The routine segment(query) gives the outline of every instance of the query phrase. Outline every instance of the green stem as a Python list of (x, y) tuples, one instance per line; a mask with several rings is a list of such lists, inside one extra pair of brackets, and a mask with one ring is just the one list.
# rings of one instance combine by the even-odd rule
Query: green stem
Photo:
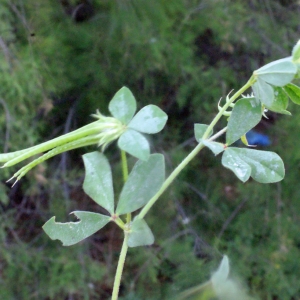
[(119, 258), (117, 269), (115, 277), (114, 285), (113, 287), (112, 300), (117, 300), (118, 298), (119, 291), (122, 274), (125, 262), (128, 246), (127, 247), (129, 233), (125, 230), (124, 233), (125, 234), (121, 251)]
[(210, 133), (213, 129), (214, 127), (222, 116), (225, 111), (227, 110), (231, 103), (232, 103), (244, 92), (254, 84), (256, 80), (253, 75), (251, 77), (245, 85), (236, 92), (222, 108), (213, 120), (205, 132), (202, 138), (203, 139), (207, 139)]
[[(119, 227), (120, 226), (124, 231), (124, 239), (119, 259), (114, 283), (112, 296), (112, 300), (116, 300), (118, 299), (119, 289), (121, 281), (124, 266), (127, 252), (128, 250), (128, 237), (129, 235), (128, 228), (131, 221), (131, 213), (128, 213), (127, 216), (126, 220), (126, 224), (118, 217), (115, 221)], [(122, 171), (123, 175), (124, 182), (126, 182), (128, 178), (128, 167), (126, 153), (125, 151), (121, 150)]]
[(227, 126), (225, 127), (221, 130), (209, 138), (208, 141), (213, 141), (215, 140), (222, 135), (227, 131)]
[[(128, 167), (126, 153), (124, 150), (121, 150), (122, 167), (123, 176), (124, 184), (127, 181), (128, 177)], [(131, 213), (128, 213), (126, 217), (126, 222), (128, 225), (131, 221)]]
[(117, 219), (110, 219), (113, 221), (123, 230), (125, 229), (125, 225), (123, 221), (120, 217), (115, 218)]
[(126, 153), (124, 150), (121, 150), (122, 167), (123, 177), (124, 182), (126, 182), (128, 178), (128, 167)]
[(177, 166), (165, 181), (159, 190), (150, 200), (143, 208), (139, 214), (138, 213), (137, 218), (143, 219), (144, 217), (150, 209), (162, 194), (169, 186), (174, 180), (177, 176), (187, 165), (204, 147), (203, 143), (199, 143), (189, 155)]
[[(205, 146), (200, 142), (192, 151), (173, 171), (165, 181), (159, 190), (150, 200), (143, 208), (137, 216), (138, 219), (143, 219), (150, 209), (155, 203), (162, 194), (165, 191), (178, 175), (189, 163)], [(215, 117), (205, 132), (202, 138), (203, 140), (208, 138), (210, 133), (219, 120), (230, 105), (232, 103), (255, 82), (255, 78), (252, 76), (247, 83), (232, 96), (227, 103), (226, 103)]]

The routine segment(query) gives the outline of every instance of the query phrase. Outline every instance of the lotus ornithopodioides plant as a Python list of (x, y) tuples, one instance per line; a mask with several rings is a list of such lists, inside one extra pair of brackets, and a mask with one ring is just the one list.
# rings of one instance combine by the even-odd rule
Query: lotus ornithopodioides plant
[[(96, 151), (83, 155), (85, 168), (84, 191), (98, 204), (107, 210), (107, 214), (82, 211), (73, 212), (80, 221), (63, 223), (56, 222), (54, 216), (42, 228), (52, 239), (59, 239), (66, 247), (75, 244), (93, 234), (111, 221), (116, 223), (124, 232), (124, 238), (116, 273), (112, 298), (114, 300), (118, 298), (121, 277), (128, 247), (151, 245), (154, 241), (154, 235), (144, 219), (150, 209), (178, 175), (203, 148), (207, 147), (216, 155), (222, 154), (222, 165), (232, 171), (244, 183), (251, 177), (260, 183), (269, 183), (281, 181), (285, 174), (284, 164), (279, 155), (273, 152), (231, 146), (240, 139), (247, 146), (254, 146), (248, 144), (246, 133), (256, 126), (266, 114), (268, 110), (283, 114), (291, 114), (287, 110), (289, 99), (300, 105), (300, 88), (291, 81), (300, 78), (300, 42), (298, 42), (289, 57), (272, 62), (255, 71), (246, 84), (233, 94), (229, 93), (223, 106), (219, 102), (217, 114), (209, 124), (195, 124), (194, 133), (197, 144), (187, 157), (165, 178), (165, 169), (164, 156), (160, 154), (150, 154), (149, 142), (143, 134), (155, 134), (162, 130), (166, 123), (167, 115), (155, 105), (144, 106), (136, 115), (136, 101), (129, 89), (125, 87), (118, 91), (109, 104), (109, 110), (113, 117), (107, 117), (97, 112), (94, 116), (97, 120), (81, 128), (52, 140), (24, 150), (4, 154), (0, 154), (0, 162), (5, 162), (4, 167), (9, 167), (37, 154), (44, 153), (14, 174), (12, 178), (18, 180), (35, 166), (53, 156), (72, 149), (94, 144), (101, 148), (102, 152)], [(103, 152), (108, 145), (116, 140), (121, 153), (122, 168), (124, 183), (116, 204), (113, 187), (113, 180), (110, 165)], [(228, 260), (226, 256), (218, 273), (227, 275), (211, 279), (213, 284), (216, 278), (227, 278)], [(214, 134), (214, 127), (224, 115), (227, 119), (227, 126)], [(138, 159), (131, 171), (128, 172), (126, 152)], [(225, 133), (225, 144), (215, 141)], [(252, 88), (250, 95), (244, 96), (245, 91)], [(190, 292), (181, 294), (180, 299), (184, 299)]]

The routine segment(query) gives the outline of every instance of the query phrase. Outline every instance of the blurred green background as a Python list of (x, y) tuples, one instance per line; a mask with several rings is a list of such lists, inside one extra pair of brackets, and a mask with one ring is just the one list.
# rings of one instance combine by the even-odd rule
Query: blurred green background
[[(165, 131), (151, 138), (152, 151), (163, 153), (166, 158), (168, 173), (194, 148), (193, 123), (210, 123), (217, 110), (217, 101), (245, 83), (255, 69), (273, 60), (289, 56), (293, 46), (300, 37), (300, 2), (291, 0), (235, 0), (181, 0), (85, 0), (0, 0), (0, 108), (1, 152), (13, 151), (34, 145), (75, 129), (92, 121), (90, 115), (98, 109), (107, 115), (107, 104), (118, 89), (125, 85), (131, 89), (141, 107), (150, 103), (158, 105), (170, 116)], [(298, 184), (300, 161), (299, 143), (300, 109), (290, 104), (293, 117), (270, 114), (256, 129), (271, 138), (273, 144), (267, 148), (280, 154), (286, 165), (286, 178), (280, 183), (268, 185), (258, 184), (251, 181), (243, 184), (231, 173), (220, 166), (220, 158), (205, 150), (184, 171), (147, 216), (147, 220), (157, 239), (152, 247), (130, 249), (120, 292), (122, 300), (172, 299), (172, 295), (208, 280), (225, 253), (230, 258), (232, 274), (254, 298), (271, 300), (300, 299), (300, 188)], [(40, 227), (54, 214), (58, 221), (67, 221), (72, 210), (88, 210), (98, 212), (99, 208), (82, 191), (84, 173), (81, 155), (96, 148), (87, 148), (70, 152), (51, 159), (33, 170), (13, 187), (6, 181), (20, 166), (0, 170), (0, 300), (23, 299), (110, 299), (115, 269), (122, 241), (122, 233), (112, 224), (81, 243), (67, 248), (47, 237)], [(122, 179), (117, 149), (113, 144), (106, 152), (114, 169), (115, 189), (120, 190)]]

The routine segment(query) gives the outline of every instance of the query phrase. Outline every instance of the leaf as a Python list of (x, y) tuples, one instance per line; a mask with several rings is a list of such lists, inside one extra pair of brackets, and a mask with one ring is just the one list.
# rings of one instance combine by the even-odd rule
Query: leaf
[(216, 155), (217, 155), (222, 152), (224, 151), (225, 147), (225, 145), (221, 143), (211, 141), (207, 140), (202, 140), (202, 143), (207, 147)]
[(295, 104), (300, 105), (300, 87), (299, 87), (294, 84), (290, 83), (283, 87), (284, 90), (289, 97)]
[(275, 100), (274, 91), (272, 87), (273, 86), (271, 86), (258, 78), (257, 82), (254, 83), (252, 87), (255, 97), (256, 98), (258, 99), (268, 108), (272, 106)]
[(150, 245), (154, 243), (154, 238), (153, 234), (151, 230), (147, 224), (144, 219), (135, 219), (131, 224), (131, 231), (129, 235), (128, 242), (128, 246), (131, 247)]
[(168, 117), (160, 108), (154, 105), (148, 105), (143, 108), (136, 114), (128, 125), (128, 127), (136, 130), (143, 133), (153, 134), (158, 132), (162, 130), (164, 127), (167, 121)]
[(284, 164), (282, 160), (276, 153), (272, 152), (241, 148), (230, 147), (225, 150), (222, 159), (222, 164), (227, 168), (231, 169), (240, 180), (244, 182), (248, 180), (250, 176), (255, 180), (261, 183), (268, 183), (277, 182), (283, 179), (285, 174)]
[(126, 87), (122, 87), (114, 96), (112, 100), (110, 101), (109, 106), (109, 110), (114, 117), (119, 120), (124, 124), (128, 124), (134, 115), (136, 111), (136, 102), (135, 98), (130, 90)]
[[(201, 142), (200, 141), (202, 138), (205, 132), (209, 126), (209, 125), (204, 124), (200, 124), (196, 123), (195, 125), (194, 123), (194, 130), (195, 138), (197, 142)], [(209, 135), (210, 136), (212, 135), (213, 131), (211, 131)]]
[(150, 149), (148, 141), (142, 134), (134, 130), (130, 129), (129, 128), (126, 132), (121, 135), (118, 141), (118, 147), (135, 157), (142, 160), (147, 160), (149, 157), (150, 153)]
[(48, 236), (53, 240), (59, 239), (63, 244), (63, 246), (68, 246), (73, 245), (77, 243), (90, 236), (102, 228), (110, 221), (110, 217), (100, 214), (91, 212), (81, 211), (74, 211), (73, 214), (78, 217), (81, 221), (73, 222), (69, 222), (65, 223), (55, 222), (55, 217), (53, 217), (46, 222), (43, 226), (43, 229)]
[(297, 68), (295, 64), (291, 61), (291, 57), (286, 57), (288, 58), (281, 59), (270, 63), (255, 71), (254, 70), (254, 75), (258, 77), (258, 79), (260, 79), (266, 82), (275, 86), (281, 86), (281, 87), (289, 83), (293, 80), (295, 75), (297, 72)]
[(135, 165), (129, 175), (128, 179), (124, 185), (120, 195), (119, 202), (116, 211), (117, 214), (123, 214), (132, 212), (142, 207), (155, 195), (162, 185), (164, 181), (165, 177), (165, 169), (164, 156), (160, 154), (152, 154), (147, 161), (143, 161), (139, 160)]
[(215, 289), (219, 287), (217, 286), (224, 284), (224, 283), (228, 278), (230, 269), (229, 264), (229, 260), (227, 256), (225, 254), (224, 256), (217, 271), (212, 275), (211, 279), (213, 286)]
[(262, 117), (262, 111), (261, 104), (256, 98), (252, 97), (250, 98), (244, 98), (239, 100), (235, 105), (229, 118), (226, 136), (226, 143), (229, 145), (233, 143), (239, 139), (244, 135), (251, 129), (259, 123)]
[(271, 107), (269, 107), (269, 110), (279, 113), (285, 114), (287, 115), (291, 115), (291, 113), (285, 109), (288, 107), (288, 103), (289, 101), (288, 97), (284, 91), (283, 88), (279, 87), (274, 87), (274, 101)]
[(227, 168), (233, 171), (238, 178), (243, 182), (245, 182), (250, 178), (251, 172), (251, 168), (244, 160), (234, 153), (231, 152), (232, 148), (227, 148), (224, 152), (222, 158), (222, 165)]
[(108, 161), (102, 153), (96, 151), (83, 155), (83, 159), (85, 167), (85, 177), (83, 185), (83, 188), (86, 194), (90, 196), (95, 202), (106, 209), (109, 213), (113, 214), (114, 210), (114, 197), (111, 168)]

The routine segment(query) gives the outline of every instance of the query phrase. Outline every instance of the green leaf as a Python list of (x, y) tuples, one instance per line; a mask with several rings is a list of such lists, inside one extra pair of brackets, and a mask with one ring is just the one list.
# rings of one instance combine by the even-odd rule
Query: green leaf
[(272, 106), (275, 100), (274, 92), (273, 87), (258, 78), (257, 82), (252, 86), (253, 91), (256, 99), (258, 99), (268, 108)]
[(114, 197), (111, 168), (108, 161), (102, 153), (96, 151), (83, 155), (83, 159), (85, 167), (85, 177), (83, 185), (83, 188), (86, 194), (90, 196), (93, 200), (113, 215), (114, 209)]
[(227, 168), (233, 171), (238, 178), (243, 182), (245, 182), (250, 178), (251, 172), (251, 168), (240, 156), (235, 154), (232, 150), (232, 148), (227, 148), (224, 152), (222, 158), (222, 165)]
[(128, 238), (128, 246), (131, 247), (150, 245), (154, 243), (154, 238), (153, 234), (151, 230), (147, 224), (144, 219), (135, 219), (131, 224), (131, 231)]
[(233, 143), (239, 139), (260, 122), (262, 115), (262, 110), (260, 101), (253, 97), (248, 98), (244, 98), (239, 100), (235, 105), (229, 118), (226, 136), (226, 143), (229, 145)]
[(131, 92), (127, 87), (122, 87), (114, 96), (112, 100), (110, 101), (109, 106), (109, 110), (114, 117), (119, 120), (124, 124), (128, 124), (134, 115), (136, 111), (136, 102), (135, 98)]
[(297, 86), (291, 83), (283, 87), (284, 90), (289, 97), (295, 104), (300, 105), (300, 87)]
[(147, 160), (149, 157), (150, 153), (150, 149), (149, 144), (146, 138), (140, 133), (134, 130), (130, 129), (129, 129), (124, 133), (122, 134), (118, 141), (118, 147), (135, 157), (142, 160)]
[(292, 51), (292, 58), (293, 62), (298, 63), (300, 63), (300, 39), (294, 47)]
[(147, 161), (143, 161), (139, 160), (135, 165), (129, 175), (128, 179), (124, 185), (120, 195), (119, 202), (116, 211), (117, 214), (123, 214), (132, 212), (142, 207), (155, 195), (162, 185), (164, 181), (165, 177), (165, 169), (164, 156), (160, 154), (152, 154)]
[(221, 143), (211, 141), (207, 140), (202, 140), (202, 143), (207, 147), (216, 155), (217, 155), (222, 152), (224, 151), (225, 147), (225, 145)]
[(283, 179), (285, 174), (284, 164), (282, 160), (276, 153), (272, 152), (241, 148), (236, 148), (232, 147), (225, 150), (222, 158), (222, 162), (223, 166), (232, 170), (239, 179), (244, 182), (248, 180), (250, 176), (255, 180), (261, 183), (268, 183), (277, 182)]
[(69, 222), (65, 223), (55, 222), (55, 217), (53, 217), (46, 222), (43, 226), (43, 229), (48, 236), (53, 240), (59, 239), (63, 244), (63, 246), (68, 246), (73, 245), (77, 243), (90, 236), (102, 228), (110, 221), (110, 217), (96, 213), (83, 211), (74, 211), (73, 214), (80, 219), (80, 221), (74, 222)]
[(255, 71), (254, 70), (254, 75), (255, 75), (260, 79), (266, 82), (275, 86), (281, 86), (281, 87), (289, 83), (293, 80), (295, 75), (297, 72), (297, 68), (295, 64), (291, 61), (291, 57), (286, 57), (288, 58), (281, 59), (270, 63)]
[(274, 87), (274, 101), (271, 107), (269, 107), (269, 110), (279, 113), (285, 114), (287, 115), (291, 115), (291, 113), (285, 109), (289, 106), (288, 105), (289, 100), (287, 95), (283, 89), (284, 88), (278, 87)]
[[(204, 124), (200, 124), (196, 123), (195, 125), (194, 123), (194, 128), (195, 140), (196, 138), (197, 142), (201, 142), (200, 141), (202, 138), (205, 132), (209, 126), (209, 125)], [(210, 136), (212, 135), (213, 131), (211, 131), (209, 135)]]
[(164, 112), (158, 107), (154, 105), (148, 105), (143, 108), (136, 114), (128, 125), (128, 127), (136, 130), (143, 133), (153, 134), (158, 132), (162, 130), (164, 127), (167, 121), (168, 117), (165, 112)]

